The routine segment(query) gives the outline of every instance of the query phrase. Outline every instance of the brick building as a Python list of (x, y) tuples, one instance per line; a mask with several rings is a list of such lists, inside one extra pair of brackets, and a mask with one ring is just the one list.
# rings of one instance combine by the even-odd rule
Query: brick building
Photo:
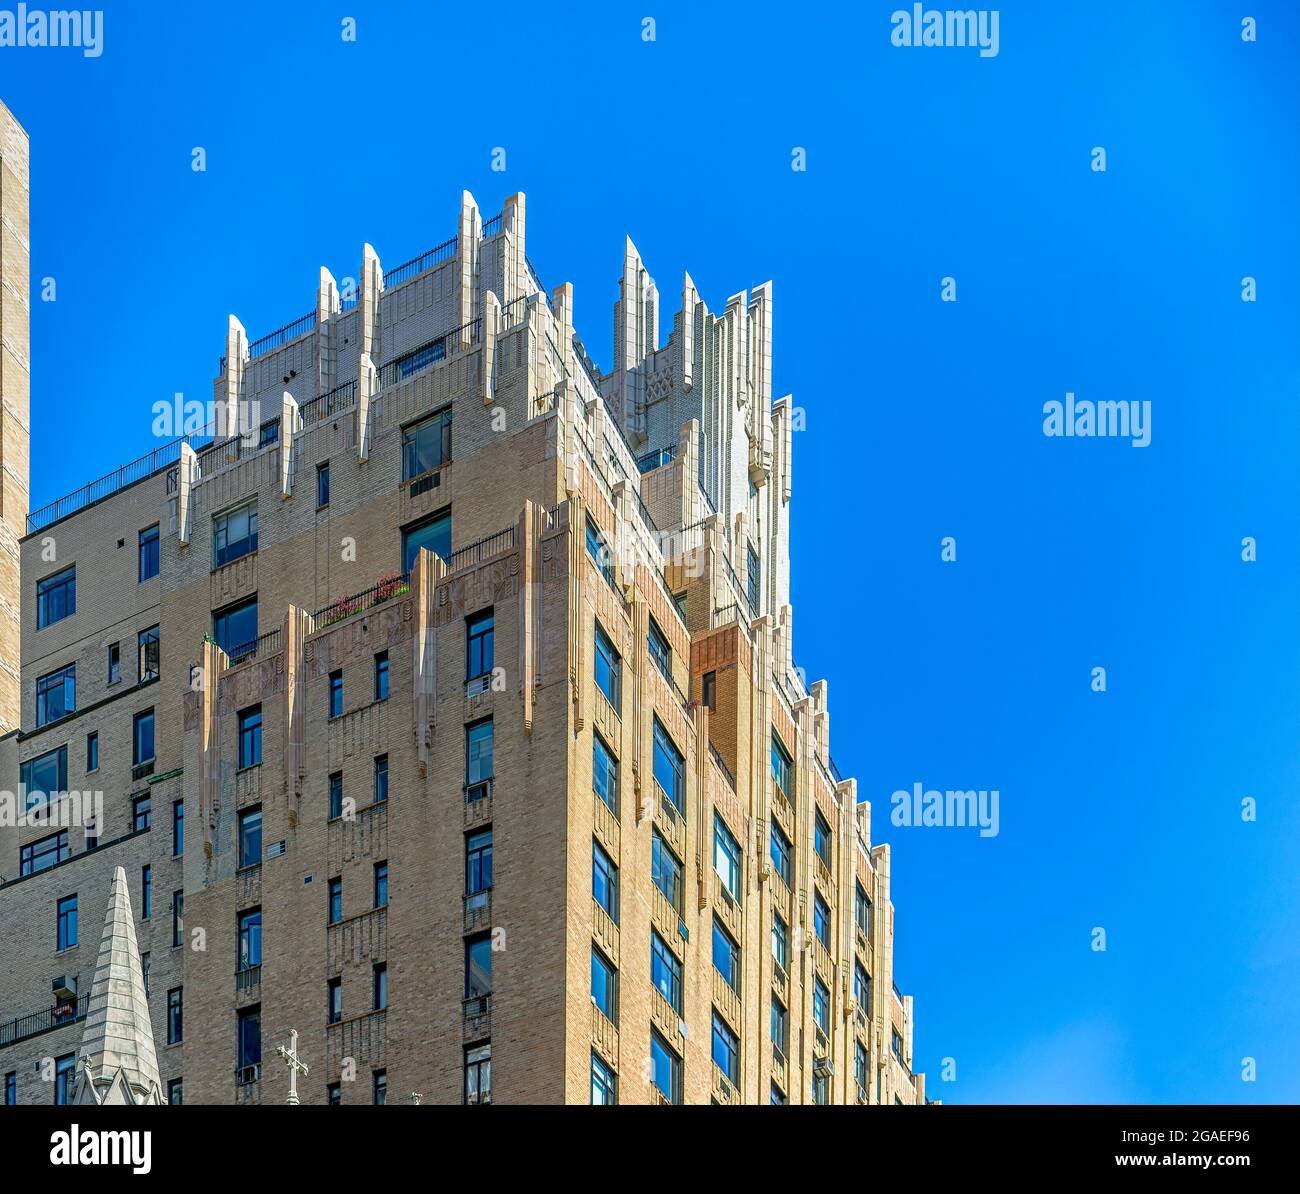
[[(827, 690), (794, 667), (789, 582), (792, 402), (771, 393), (772, 285), (765, 284), (710, 313), (687, 276), (671, 333), (660, 336), (657, 289), (629, 240), (615, 313), (615, 362), (599, 371), (575, 334), (573, 288), (543, 289), (526, 255), (524, 195), (487, 220), (466, 192), (454, 237), (387, 272), (367, 244), (356, 285), (322, 271), (311, 311), (256, 341), (231, 317), (212, 395), (215, 437), (179, 439), (29, 516), (26, 506), (26, 145), (8, 115), (3, 136), (3, 524), (21, 564), (0, 553), (0, 717), (7, 675), (21, 676), (13, 730), (0, 741), (0, 781), (40, 823), (0, 826), (0, 1070), (8, 1099), (40, 1103), (68, 1096), (97, 943), (75, 926), (101, 923), (116, 867), (126, 871), (165, 1097), (190, 1103), (284, 1102), (289, 1076), (274, 1048), (298, 1030), (302, 1102), (924, 1102), (924, 1076), (912, 1074), (912, 1002), (894, 986), (889, 848), (870, 844), (870, 810), (830, 760)], [(21, 636), (5, 629), (9, 608), (21, 607)]]

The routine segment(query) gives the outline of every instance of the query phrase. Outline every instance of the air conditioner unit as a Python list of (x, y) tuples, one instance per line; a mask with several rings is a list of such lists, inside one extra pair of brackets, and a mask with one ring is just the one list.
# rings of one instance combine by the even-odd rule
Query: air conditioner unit
[(830, 1076), (834, 1076), (834, 1065), (828, 1057), (815, 1057), (813, 1065), (814, 1072), (818, 1074)]
[(77, 998), (77, 981), (75, 977), (70, 979), (65, 976), (60, 976), (52, 980), (52, 994), (57, 999)]

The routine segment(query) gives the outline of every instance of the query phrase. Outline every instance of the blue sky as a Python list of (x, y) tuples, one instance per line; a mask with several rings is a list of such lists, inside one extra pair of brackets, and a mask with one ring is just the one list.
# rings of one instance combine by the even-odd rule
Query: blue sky
[[(462, 17), (463, 8), (350, 2), (344, 5), (106, 6), (104, 53), (0, 48), (0, 93), (33, 137), (32, 279), (56, 278), (57, 302), (33, 301), (33, 506), (151, 449), (150, 406), (178, 391), (206, 400), (231, 310), (256, 338), (312, 307), (318, 266), (354, 276), (367, 239), (390, 267), (451, 236), (462, 187), (491, 212), (514, 190), (528, 193), (529, 253), (547, 284), (575, 283), (577, 328), (606, 368), (623, 234), (631, 234), (660, 285), (668, 327), (685, 268), (715, 311), (739, 288), (775, 280), (774, 384), (807, 412), (795, 445), (794, 586), (797, 662), (830, 682), (834, 756), (875, 807), (875, 838), (893, 843), (898, 980), (917, 1000), (916, 1062), (946, 1101), (1294, 1102), (1300, 1095), (1300, 815), (1296, 807), (1300, 580), (1297, 564), (1297, 201), (1300, 16), (1291, 4), (1252, 0), (1259, 41), (1242, 43), (1240, 4), (1001, 3), (999, 54), (890, 45), (891, 3), (858, 3), (837, 14), (773, 5), (584, 4)], [(1000, 791), (1001, 835), (888, 825), (889, 794), (914, 785)], [(1086, 400), (1151, 400), (1152, 443), (1044, 437), (1042, 406), (1069, 390)], [(357, 43), (341, 41), (343, 15), (358, 17)], [(958, 302), (940, 302), (941, 277), (956, 278)], [(1243, 276), (1258, 278), (1258, 302), (1241, 302)], [(489, 169), (493, 146), (508, 150), (504, 176)], [(957, 538), (957, 563), (939, 560), (945, 535)], [(1258, 800), (1258, 823), (1241, 822), (1244, 796)], [(1242, 537), (1258, 540), (1258, 562), (1241, 561)], [(1241, 1081), (1242, 1058), (1257, 1058), (1258, 1082)], [(1106, 147), (1107, 172), (1090, 170), (1092, 147)], [(1095, 666), (1107, 668), (1107, 692), (1089, 690)], [(206, 148), (207, 172), (190, 170), (193, 146)], [(807, 171), (790, 170), (792, 147), (806, 148)], [(657, 18), (657, 41), (640, 39), (645, 14)], [(1106, 953), (1090, 949), (1093, 927), (1107, 929)], [(943, 1058), (955, 1059), (956, 1082), (939, 1081)]]

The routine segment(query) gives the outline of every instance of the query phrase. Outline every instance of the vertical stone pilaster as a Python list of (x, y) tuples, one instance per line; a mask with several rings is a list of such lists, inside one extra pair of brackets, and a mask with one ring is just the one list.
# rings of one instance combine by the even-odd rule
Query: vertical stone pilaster
[(472, 332), (470, 326), (477, 305), (475, 300), (479, 267), (479, 258), (482, 223), (478, 206), (471, 193), (466, 189), (462, 194), (461, 210), (458, 227), (457, 249), (458, 301), (459, 325), (461, 329), (461, 350), (467, 349), (472, 340)]

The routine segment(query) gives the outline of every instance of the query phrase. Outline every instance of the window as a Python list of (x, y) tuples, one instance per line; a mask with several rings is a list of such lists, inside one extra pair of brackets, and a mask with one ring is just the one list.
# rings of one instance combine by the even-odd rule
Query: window
[(67, 790), (67, 746), (61, 746), (53, 750), (23, 762), (20, 769), (20, 778), (25, 794), (25, 810), (30, 810), (48, 802), (59, 794)]
[(217, 644), (234, 662), (249, 650), (258, 637), (258, 600), (254, 597), (213, 615), (213, 638)]
[(814, 978), (813, 1005), (813, 1016), (815, 1024), (824, 1034), (829, 1034), (830, 1010), (830, 998), (828, 989), (820, 978)]
[(139, 532), (138, 541), (138, 581), (142, 582), (159, 575), (159, 552), (160, 544), (158, 523)]
[(374, 655), (374, 700), (381, 701), (388, 699), (389, 691), (389, 652), (385, 651)]
[(389, 759), (387, 753), (374, 758), (374, 803), (382, 803), (387, 801), (389, 786)]
[(858, 1091), (859, 1098), (865, 1100), (868, 1083), (868, 1059), (867, 1052), (861, 1042), (855, 1042), (854, 1075)]
[(785, 921), (778, 915), (774, 913), (772, 928), (772, 950), (774, 962), (784, 971), (788, 971), (788, 929)]
[(712, 1056), (714, 1062), (727, 1080), (734, 1084), (738, 1082), (738, 1066), (739, 1044), (735, 1034), (715, 1010), (712, 1017)]
[(327, 983), (327, 1024), (338, 1023), (342, 1018), (342, 977), (329, 979)]
[(254, 908), (239, 914), (238, 921), (238, 970), (242, 971), (261, 966), (262, 961), (262, 913), (260, 908)]
[(678, 812), (683, 812), (683, 758), (660, 722), (656, 717), (653, 721), (653, 773), (662, 793)]
[(151, 865), (146, 864), (141, 869), (141, 919), (147, 920), (151, 918), (152, 904), (152, 898)]
[(770, 842), (770, 854), (773, 867), (778, 877), (789, 887), (793, 888), (792, 853), (791, 843), (774, 820), (771, 825)]
[(591, 1056), (591, 1105), (617, 1105), (616, 1083), (616, 1076), (613, 1070), (609, 1068), (599, 1056), (593, 1052)]
[(470, 908), (486, 907), (488, 892), (492, 889), (493, 837), (491, 828), (467, 834), (465, 842), (465, 890)]
[(217, 568), (258, 550), (258, 519), (256, 502), (251, 502), (236, 509), (215, 517), (213, 523), (213, 569)]
[(714, 823), (714, 866), (726, 892), (736, 901), (740, 902), (741, 892), (741, 864), (742, 856), (739, 844), (727, 828), (720, 815), (715, 812)]
[(3, 1101), (5, 1106), (15, 1106), (17, 1102), (16, 1097), (16, 1071), (5, 1073), (4, 1082), (4, 1099)]
[(155, 756), (155, 719), (153, 708), (136, 713), (133, 719), (133, 766), (139, 766), (153, 760)]
[(404, 429), (402, 439), (403, 465), (402, 480), (408, 480), (418, 477), (449, 462), (451, 458), (451, 427), (452, 411), (448, 408)]
[(903, 1039), (896, 1029), (891, 1029), (891, 1051), (897, 1060), (903, 1061)]
[(680, 917), (682, 913), (683, 879), (683, 866), (658, 831), (654, 830), (652, 837), (652, 878), (655, 885), (662, 893)]
[(151, 808), (151, 796), (145, 794), (132, 799), (132, 831), (137, 832), (151, 828), (152, 819)]
[(328, 880), (327, 913), (327, 923), (331, 925), (339, 923), (342, 919), (343, 913), (342, 896), (342, 880), (340, 876)]
[(38, 727), (58, 720), (74, 712), (76, 708), (76, 664), (70, 664), (61, 669), (38, 678), (36, 682), (36, 723)]
[(603, 629), (596, 622), (594, 634), (594, 671), (596, 684), (617, 713), (620, 709), (621, 693), (621, 658)]
[(593, 946), (591, 954), (591, 996), (593, 1003), (611, 1023), (617, 1018), (616, 972), (613, 966), (598, 949)]
[(70, 855), (67, 830), (62, 830), (56, 833), (21, 847), (20, 854), (20, 875), (27, 875), (41, 872), (67, 859)]
[(403, 570), (408, 573), (412, 571), (420, 550), (426, 548), (446, 561), (451, 555), (451, 515), (444, 511), (402, 529)]
[(386, 1070), (375, 1070), (373, 1076), (373, 1105), (386, 1105), (387, 1089), (387, 1079)]
[(818, 810), (815, 814), (814, 833), (814, 848), (817, 855), (825, 867), (830, 868), (831, 863), (832, 840), (830, 826)]
[(491, 1048), (489, 1043), (466, 1048), (465, 1056), (465, 1104), (470, 1105), (491, 1104)]
[(656, 931), (652, 931), (652, 949), (651, 968), (652, 983), (677, 1014), (681, 1015), (682, 975), (681, 964)]
[(588, 515), (585, 525), (585, 542), (587, 552), (606, 581), (612, 586), (615, 582), (612, 555), (604, 537), (592, 519)]
[(760, 611), (760, 563), (758, 555), (752, 546), (747, 546), (747, 588), (746, 595), (751, 611), (756, 614)]
[(179, 1044), (183, 1039), (183, 1017), (182, 988), (177, 987), (167, 991), (167, 1045)]
[(183, 856), (184, 848), (184, 803), (182, 799), (173, 801), (172, 842), (173, 857)]
[(239, 1078), (241, 1082), (255, 1081), (260, 1077), (261, 1050), (260, 1005), (240, 1010), (237, 1014), (237, 1039)]
[(714, 966), (732, 990), (739, 994), (740, 990), (740, 951), (737, 945), (715, 917), (713, 924), (712, 957)]
[(468, 800), (478, 799), (488, 794), (493, 773), (493, 722), (489, 719), (466, 727), (466, 792)]
[(770, 1093), (770, 1105), (787, 1105), (788, 1101), (785, 1095), (775, 1083), (772, 1083)]
[(148, 997), (150, 993), (149, 979), (150, 975), (151, 955), (149, 951), (143, 951), (140, 956), (141, 963), (142, 979), (146, 997)]
[(112, 642), (107, 649), (107, 684), (111, 686), (119, 682), (121, 677), (120, 672), (120, 645)]
[(37, 585), (37, 630), (42, 629), (76, 613), (76, 571), (74, 565), (39, 581)]
[(97, 731), (92, 731), (87, 735), (86, 744), (86, 772), (92, 772), (98, 770), (99, 764), (99, 740)]
[(55, 1075), (54, 1104), (59, 1105), (71, 1105), (75, 1088), (75, 1067), (76, 1053), (63, 1055), (55, 1060)]
[(771, 999), (770, 1024), (770, 1035), (772, 1043), (777, 1050), (783, 1055), (788, 1051), (788, 1012), (785, 1006), (773, 995)]
[(57, 900), (57, 940), (56, 949), (61, 951), (76, 946), (78, 942), (78, 896), (74, 894)]
[(328, 678), (329, 684), (329, 718), (337, 718), (343, 714), (343, 677), (342, 670), (331, 672)]
[(870, 941), (871, 902), (865, 891), (859, 883), (855, 887), (855, 902), (854, 909), (856, 930), (866, 939)]
[(329, 477), (329, 462), (325, 461), (317, 466), (316, 475), (316, 492), (318, 509), (328, 506), (330, 502)]
[(592, 849), (592, 878), (593, 898), (616, 925), (619, 920), (619, 880), (618, 869), (600, 845), (593, 840)]
[(491, 937), (487, 934), (467, 940), (465, 944), (465, 999), (485, 1001), (492, 991), (492, 956)]
[(854, 970), (854, 980), (853, 987), (855, 1001), (863, 1011), (869, 1012), (870, 1004), (870, 978), (865, 969), (860, 962), (855, 961)]
[(336, 819), (342, 816), (343, 808), (343, 779), (341, 771), (330, 775), (328, 779), (329, 797), (329, 819)]
[(610, 810), (618, 816), (618, 763), (599, 735), (593, 732), (593, 756), (592, 767), (593, 789)]
[(98, 845), (99, 836), (98, 831), (98, 824), (95, 817), (91, 816), (87, 818), (85, 826), (85, 849), (88, 851), (95, 849)]
[(262, 758), (262, 709), (260, 704), (241, 711), (238, 715), (238, 765), (241, 770), (261, 764)]
[(183, 1105), (183, 1079), (177, 1078), (168, 1081), (167, 1088), (167, 1101), (169, 1105)]
[(387, 967), (385, 963), (376, 963), (373, 967), (372, 998), (372, 1010), (385, 1010), (387, 1006)]
[(817, 1105), (829, 1105), (829, 1082), (827, 1074), (814, 1072), (812, 1079), (812, 1102)]
[(262, 859), (262, 811), (260, 806), (239, 812), (239, 866), (242, 868), (260, 863)]
[(815, 934), (818, 940), (826, 949), (830, 950), (830, 909), (826, 902), (818, 892), (814, 891), (813, 923)]
[(712, 711), (716, 710), (716, 684), (717, 676), (716, 671), (709, 671), (702, 676), (702, 703)]
[(652, 1028), (651, 1033), (651, 1074), (652, 1082), (666, 1101), (672, 1104), (679, 1104), (681, 1100), (681, 1061), (677, 1055)]
[(184, 935), (184, 894), (182, 890), (178, 890), (173, 893), (172, 900), (172, 948), (180, 947), (183, 943)]
[(341, 1105), (341, 1084), (336, 1082), (327, 1085), (327, 1105)]
[(375, 909), (388, 907), (389, 897), (389, 870), (387, 861), (382, 861), (374, 865), (373, 895)]
[(792, 792), (792, 762), (790, 756), (774, 732), (771, 741), (771, 772), (777, 786), (786, 797), (790, 799)]
[(649, 628), (647, 636), (647, 648), (651, 658), (665, 677), (671, 680), (671, 645), (652, 615), (649, 619)]
[(466, 681), (488, 675), (493, 671), (494, 661), (494, 610), (488, 609), (466, 619)]
[(143, 683), (160, 677), (160, 635), (158, 626), (154, 626), (138, 633), (137, 638), (138, 660), (138, 682)]

